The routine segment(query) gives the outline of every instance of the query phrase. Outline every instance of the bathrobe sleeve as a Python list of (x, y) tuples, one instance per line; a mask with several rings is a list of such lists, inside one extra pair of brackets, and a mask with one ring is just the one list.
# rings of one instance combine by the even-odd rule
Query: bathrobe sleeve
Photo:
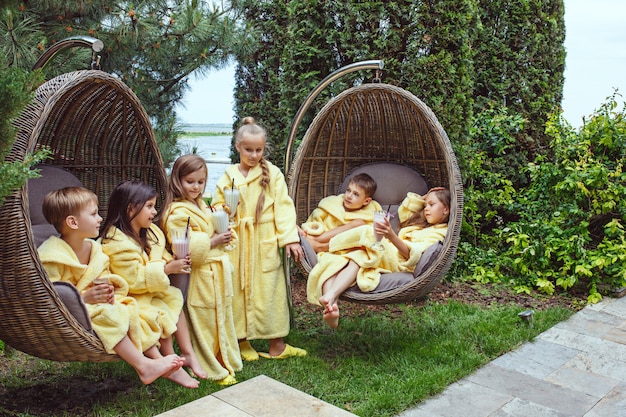
[(270, 168), (272, 183), (271, 189), (273, 190), (274, 210), (273, 217), (276, 231), (276, 235), (279, 247), (284, 247), (289, 244), (299, 242), (299, 236), (296, 224), (296, 213), (294, 204), (291, 198), (288, 194), (287, 186), (282, 172), (274, 165), (268, 164)]

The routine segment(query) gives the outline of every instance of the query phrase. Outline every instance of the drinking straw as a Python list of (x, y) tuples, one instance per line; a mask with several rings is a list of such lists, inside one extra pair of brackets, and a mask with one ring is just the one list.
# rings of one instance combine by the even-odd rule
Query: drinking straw
[(189, 216), (187, 222), (186, 226), (185, 235), (185, 239), (189, 238), (188, 237), (188, 233), (190, 220), (190, 218)]
[(234, 177), (232, 180), (231, 190), (234, 190)]
[(390, 216), (390, 210), (391, 204), (389, 204), (387, 210), (386, 217), (389, 218)]

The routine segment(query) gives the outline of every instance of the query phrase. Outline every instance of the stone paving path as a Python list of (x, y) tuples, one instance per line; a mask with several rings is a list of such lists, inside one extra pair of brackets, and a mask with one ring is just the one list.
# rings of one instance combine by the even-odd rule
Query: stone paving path
[(532, 342), (525, 343), (519, 348), (496, 359), (469, 376), (451, 385), (442, 393), (403, 413), (398, 417), (575, 417), (626, 417), (626, 297), (605, 299), (598, 304), (586, 307), (567, 320), (558, 324), (541, 334)]

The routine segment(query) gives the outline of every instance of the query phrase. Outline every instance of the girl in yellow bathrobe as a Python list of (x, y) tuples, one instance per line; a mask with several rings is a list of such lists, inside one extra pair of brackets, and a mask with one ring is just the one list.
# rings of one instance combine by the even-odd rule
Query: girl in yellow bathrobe
[[(397, 235), (386, 218), (384, 223), (376, 223), (375, 228), (363, 226), (344, 232), (331, 239), (328, 253), (319, 254), (318, 262), (309, 274), (307, 285), (307, 298), (310, 303), (323, 306), (323, 318), (332, 329), (337, 327), (339, 318), (338, 299), (342, 292), (356, 283), (362, 291), (373, 291), (380, 282), (380, 273), (388, 272), (412, 271), (427, 248), (438, 241), (443, 241), (447, 233), (450, 207), (450, 192), (446, 189), (439, 187), (430, 190), (423, 198), (415, 193), (409, 193), (398, 209), (401, 230)], [(382, 251), (372, 249), (365, 243), (374, 241), (374, 230), (377, 235), (385, 237), (382, 242), (384, 247)]]
[[(285, 179), (279, 169), (264, 158), (267, 132), (251, 117), (246, 117), (235, 135), (235, 145), (240, 157), (240, 162), (227, 168), (225, 173), (218, 182), (214, 201), (215, 205), (224, 204), (224, 189), (234, 187), (240, 191), (239, 206), (227, 208), (236, 211), (236, 222), (235, 231), (239, 239), (235, 249), (228, 252), (234, 265), (233, 306), (234, 320), (242, 358), (246, 360), (257, 360), (259, 356), (276, 359), (307, 355), (306, 351), (286, 344), (283, 339), (289, 332), (289, 315), (288, 288), (281, 260), (280, 248), (284, 248), (287, 256), (300, 260), (304, 253), (300, 245), (294, 204), (288, 194)], [(247, 340), (269, 339), (269, 353), (257, 353)]]
[[(200, 378), (206, 378), (206, 373), (200, 365), (192, 347), (184, 314), (182, 312), (183, 298), (179, 289), (170, 285), (168, 274), (187, 272), (190, 265), (190, 258), (174, 260), (165, 248), (166, 242), (164, 233), (152, 222), (157, 213), (155, 208), (157, 193), (149, 185), (133, 181), (125, 181), (116, 187), (111, 194), (106, 219), (100, 233), (103, 250), (109, 257), (111, 271), (123, 277), (129, 285), (129, 295), (135, 298), (139, 305), (144, 343), (160, 344), (162, 354), (174, 354), (172, 335), (176, 338), (186, 365), (191, 368), (195, 375)], [(167, 377), (188, 388), (195, 388), (199, 386), (199, 382), (180, 369)]]
[(102, 220), (98, 213), (97, 196), (92, 192), (82, 187), (68, 187), (50, 192), (44, 199), (42, 208), (45, 218), (60, 233), (60, 237), (52, 236), (42, 243), (38, 250), (44, 268), (50, 280), (68, 282), (74, 285), (80, 293), (90, 317), (92, 327), (108, 353), (115, 353), (135, 368), (143, 384), (149, 384), (159, 377), (172, 373), (183, 365), (183, 359), (176, 355), (161, 357), (156, 345), (142, 346), (142, 339), (138, 305), (133, 298), (128, 296), (128, 284), (119, 276), (111, 273), (109, 269), (109, 259), (103, 252), (100, 244), (92, 239), (96, 237)]
[(232, 303), (233, 292), (232, 285), (232, 264), (224, 249), (224, 245), (230, 242), (232, 235), (230, 230), (224, 233), (215, 233), (211, 211), (203, 201), (202, 196), (205, 190), (207, 174), (206, 162), (199, 155), (184, 155), (177, 159), (172, 167), (161, 225), (171, 243), (173, 229), (188, 227), (190, 238), (190, 255), (193, 266), (189, 278), (189, 288), (186, 309), (192, 343), (202, 366), (208, 373), (208, 377), (221, 385), (230, 385), (236, 383), (235, 372), (243, 369), (233, 320)]

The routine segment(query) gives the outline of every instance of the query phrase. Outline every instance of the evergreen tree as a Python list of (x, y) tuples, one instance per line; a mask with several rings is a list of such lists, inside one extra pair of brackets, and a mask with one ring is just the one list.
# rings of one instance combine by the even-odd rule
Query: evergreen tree
[(539, 155), (549, 153), (549, 139), (543, 130), (550, 114), (559, 111), (563, 94), (565, 56), (564, 41), (565, 37), (564, 6), (563, 0), (480, 0), (480, 18), (483, 26), (476, 44), (474, 97), (476, 102), (476, 114), (494, 108), (506, 108), (510, 114), (516, 114), (527, 120), (523, 129), (518, 132), (516, 149), (522, 165)]
[[(273, 162), (282, 164), (285, 141), (295, 113), (307, 95), (324, 77), (340, 67), (363, 60), (382, 59), (385, 63), (382, 81), (407, 89), (427, 103), (437, 115), (451, 138), (461, 139), (467, 134), (472, 107), (471, 92), (471, 47), (476, 14), (471, 0), (441, 0), (428, 2), (398, 1), (379, 2), (310, 0), (276, 1), (243, 0), (232, 3), (241, 10), (244, 17), (258, 32), (259, 43), (255, 54), (238, 57), (235, 110), (238, 116), (254, 115), (268, 128), (274, 147)], [(330, 86), (311, 107), (300, 127), (306, 126), (329, 97), (375, 74), (358, 72), (349, 75)]]
[[(61, 39), (77, 35), (88, 35), (102, 40), (106, 48), (101, 52), (101, 69), (117, 75), (136, 93), (152, 120), (166, 163), (173, 158), (172, 148), (176, 141), (176, 116), (174, 108), (188, 89), (187, 80), (192, 73), (205, 74), (211, 69), (225, 66), (234, 52), (245, 49), (247, 33), (228, 12), (209, 2), (196, 0), (151, 0), (134, 2), (99, 0), (47, 1), (25, 1), (4, 6), (1, 22), (0, 53), (7, 57), (7, 64), (29, 70), (44, 50)], [(72, 70), (88, 68), (91, 62), (91, 52), (81, 47), (59, 52), (44, 68), (46, 79)]]

